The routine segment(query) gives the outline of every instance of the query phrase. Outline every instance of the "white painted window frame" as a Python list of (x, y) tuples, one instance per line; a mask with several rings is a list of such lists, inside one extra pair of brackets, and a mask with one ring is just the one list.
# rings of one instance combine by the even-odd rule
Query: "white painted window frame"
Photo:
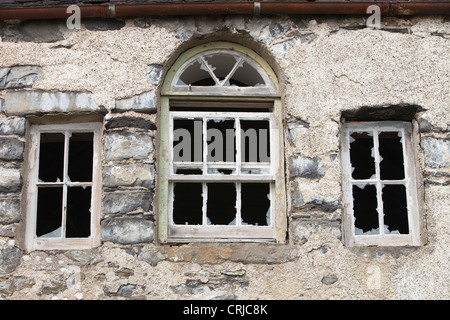
[[(375, 121), (371, 122), (348, 122), (343, 125), (342, 136), (342, 150), (341, 154), (343, 167), (343, 182), (344, 214), (343, 219), (344, 239), (346, 246), (417, 246), (421, 245), (420, 236), (419, 208), (418, 199), (418, 191), (416, 181), (416, 175), (415, 156), (412, 129), (411, 123), (399, 121)], [(355, 184), (374, 184), (376, 187), (378, 208), (382, 209), (381, 188), (383, 182), (390, 184), (403, 184), (406, 188), (406, 193), (408, 216), (409, 234), (385, 234), (383, 229), (383, 214), (378, 213), (380, 234), (376, 235), (355, 235), (355, 221), (353, 211), (353, 203), (352, 186)], [(380, 161), (380, 157), (378, 147), (378, 136), (377, 132), (398, 131), (402, 134), (402, 143), (405, 175), (405, 178), (400, 180), (381, 180), (379, 167)], [(350, 158), (350, 140), (349, 138), (350, 132), (372, 131), (374, 134), (374, 152), (376, 177), (373, 179), (353, 179)]]
[[(203, 121), (203, 137), (207, 137), (207, 120), (215, 119), (220, 120), (234, 120), (236, 125), (236, 162), (230, 163), (206, 162), (208, 149), (206, 138), (203, 142), (202, 175), (183, 175), (174, 173), (173, 149), (169, 148), (169, 223), (169, 237), (177, 240), (208, 239), (234, 241), (238, 240), (255, 241), (266, 241), (275, 239), (275, 200), (275, 174), (280, 168), (279, 131), (274, 125), (273, 112), (256, 112), (252, 113), (246, 112), (203, 112), (171, 111), (169, 115), (169, 146), (173, 146), (173, 119), (185, 119), (194, 120), (198, 119)], [(207, 194), (205, 185), (209, 182), (228, 182), (236, 184), (236, 225), (206, 225)], [(203, 205), (202, 207), (203, 225), (178, 225), (173, 222), (173, 202), (174, 198), (173, 187), (175, 182), (202, 182)], [(270, 163), (251, 163), (241, 164), (241, 136), (240, 119), (245, 120), (265, 120), (269, 121), (270, 153)], [(270, 183), (270, 225), (266, 226), (246, 225), (241, 224), (241, 184), (246, 182), (261, 183)], [(207, 174), (208, 164), (222, 168), (226, 167), (236, 169), (235, 174)], [(241, 169), (258, 166), (263, 165), (265, 169), (269, 169), (269, 174), (242, 174)], [(178, 164), (186, 167), (194, 165), (198, 167), (201, 163), (185, 162)]]
[[(30, 251), (35, 250), (46, 250), (89, 249), (100, 245), (101, 241), (100, 216), (101, 212), (101, 158), (102, 124), (97, 122), (91, 122), (87, 123), (53, 124), (39, 124), (31, 125), (30, 130), (30, 146), (28, 164), (28, 170), (29, 170), (26, 195), (27, 199), (26, 204), (26, 223), (25, 244), (26, 250)], [(72, 186), (91, 186), (91, 233), (89, 237), (82, 238), (45, 238), (36, 236), (37, 209), (37, 187), (46, 185), (58, 185), (63, 187), (63, 230), (65, 227), (65, 206), (67, 199), (67, 187)], [(94, 134), (93, 141), (93, 174), (91, 182), (68, 182), (67, 175), (68, 151), (69, 146), (68, 142), (69, 134), (78, 132), (91, 132)], [(38, 181), (39, 161), (40, 133), (63, 133), (65, 137), (64, 162), (64, 181), (58, 182), (42, 182)]]

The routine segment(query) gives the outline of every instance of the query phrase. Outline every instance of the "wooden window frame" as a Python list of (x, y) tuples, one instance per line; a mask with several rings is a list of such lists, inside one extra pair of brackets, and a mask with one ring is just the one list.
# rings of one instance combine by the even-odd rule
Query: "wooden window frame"
[[(156, 202), (157, 212), (157, 238), (160, 243), (193, 242), (270, 242), (285, 243), (287, 229), (285, 199), (284, 160), (281, 99), (278, 93), (278, 86), (275, 74), (268, 64), (253, 51), (234, 43), (222, 42), (214, 42), (190, 49), (181, 55), (169, 71), (162, 86), (159, 124), (158, 155), (158, 177)], [(170, 107), (175, 105), (185, 107), (188, 113), (190, 107), (208, 106), (208, 111), (202, 115), (209, 115), (221, 118), (229, 118), (235, 116), (243, 116), (255, 119), (270, 119), (271, 155), (272, 171), (270, 175), (250, 175), (246, 177), (234, 175), (210, 175), (205, 179), (205, 175), (198, 177), (192, 176), (186, 177), (172, 174), (172, 130), (171, 125), (173, 116), (177, 111), (170, 111)], [(199, 226), (174, 226), (171, 220), (172, 208), (172, 184), (176, 181), (200, 181), (204, 183), (208, 181), (225, 182), (257, 181), (271, 183), (271, 226)], [(188, 91), (184, 90), (176, 91), (174, 84), (178, 72), (188, 61), (200, 53), (206, 52), (219, 49), (221, 53), (231, 50), (243, 55), (257, 64), (260, 72), (264, 71), (266, 81), (268, 85), (263, 94), (255, 94), (254, 88), (239, 90), (214, 86), (198, 88), (198, 90)], [(263, 114), (256, 112), (214, 112), (214, 107), (247, 108), (259, 107), (263, 105), (268, 108), (268, 112)]]
[[(372, 122), (348, 122), (343, 125), (342, 136), (342, 150), (341, 154), (343, 167), (343, 186), (344, 208), (343, 217), (344, 241), (347, 246), (421, 246), (419, 213), (418, 192), (416, 180), (416, 168), (412, 125), (410, 122), (394, 121), (374, 121)], [(396, 184), (404, 185), (406, 189), (409, 234), (385, 234), (383, 229), (383, 214), (378, 214), (380, 234), (360, 235), (355, 235), (355, 225), (353, 209), (353, 201), (352, 186), (358, 184), (372, 184), (376, 186), (378, 208), (383, 205), (381, 197), (381, 187), (383, 183), (391, 185)], [(404, 179), (394, 180), (381, 180), (379, 167), (380, 161), (378, 137), (377, 133), (383, 131), (383, 132), (392, 131), (399, 131), (402, 135), (402, 141), (403, 159), (405, 174)], [(374, 135), (374, 145), (373, 149), (375, 162), (375, 178), (365, 179), (353, 179), (350, 158), (350, 143), (349, 134), (356, 131), (361, 132), (373, 131)]]
[[(100, 245), (101, 241), (100, 216), (101, 212), (101, 176), (102, 124), (97, 122), (90, 122), (88, 123), (50, 124), (35, 124), (30, 126), (29, 143), (29, 154), (27, 166), (28, 170), (28, 178), (26, 182), (26, 205), (25, 248), (27, 251), (38, 250), (46, 250), (89, 249)], [(36, 236), (37, 204), (37, 188), (44, 185), (52, 186), (59, 185), (63, 187), (63, 199), (67, 200), (65, 195), (68, 186), (88, 186), (92, 187), (91, 200), (91, 207), (90, 236), (85, 238), (45, 238)], [(93, 170), (91, 182), (71, 182), (67, 180), (68, 147), (68, 140), (69, 134), (78, 132), (91, 132), (94, 134), (93, 141)], [(64, 180), (60, 182), (42, 182), (38, 181), (40, 133), (63, 133), (65, 137), (64, 164)], [(65, 210), (63, 210), (63, 226), (64, 222)]]

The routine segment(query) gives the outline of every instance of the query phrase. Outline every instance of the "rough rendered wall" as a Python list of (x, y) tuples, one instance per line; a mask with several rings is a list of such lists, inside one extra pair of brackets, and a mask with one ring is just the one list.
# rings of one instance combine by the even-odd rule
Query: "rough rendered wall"
[[(381, 30), (365, 28), (364, 17), (303, 17), (239, 17), (139, 19), (123, 21), (109, 20), (82, 20), (82, 30), (68, 31), (64, 21), (12, 22), (1, 24), (0, 61), (0, 298), (5, 299), (389, 299), (449, 299), (449, 264), (450, 90), (450, 21), (443, 17), (413, 18), (407, 19), (383, 18)], [(280, 79), (285, 117), (285, 149), (288, 213), (288, 239), (286, 244), (233, 244), (155, 245), (153, 202), (157, 177), (156, 166), (159, 88), (164, 74), (181, 51), (207, 40), (237, 41), (257, 51), (272, 65)], [(342, 112), (363, 107), (393, 106), (420, 106), (415, 121), (419, 127), (417, 148), (420, 192), (423, 202), (421, 214), (425, 244), (418, 248), (348, 248), (343, 245), (341, 220), (342, 210), (340, 134)], [(21, 193), (24, 176), (24, 155), (27, 117), (49, 113), (74, 114), (92, 112), (104, 115), (102, 170), (103, 181), (102, 246), (91, 250), (45, 251), (24, 252), (20, 249)]]

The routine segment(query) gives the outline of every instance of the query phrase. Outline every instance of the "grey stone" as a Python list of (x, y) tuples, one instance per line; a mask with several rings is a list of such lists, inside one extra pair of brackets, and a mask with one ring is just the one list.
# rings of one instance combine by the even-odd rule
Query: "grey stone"
[(151, 153), (154, 151), (153, 146), (153, 138), (151, 134), (139, 132), (132, 133), (126, 132), (114, 132), (110, 133), (105, 133), (104, 150), (105, 159), (108, 160), (141, 159), (148, 159)]
[(32, 91), (14, 91), (12, 92), (7, 92), (5, 96), (5, 101), (4, 112), (8, 115), (23, 115), (36, 113), (55, 112), (90, 112), (94, 111), (99, 112), (104, 112), (104, 108), (97, 106), (90, 93), (63, 92), (54, 92)]
[(153, 197), (152, 192), (147, 190), (126, 190), (128, 191), (105, 192), (103, 202), (104, 214), (123, 214), (137, 210), (139, 208), (146, 212), (150, 210)]
[(289, 228), (290, 230), (289, 234), (295, 244), (302, 244), (306, 243), (311, 235), (323, 231), (328, 232), (339, 239), (341, 239), (342, 235), (341, 229), (341, 225), (339, 221), (330, 221), (307, 219), (294, 219), (290, 224)]
[(156, 113), (155, 95), (153, 91), (149, 91), (129, 98), (120, 99), (116, 100), (115, 105), (113, 112), (120, 112), (133, 111), (145, 113)]
[(125, 22), (120, 20), (112, 19), (98, 19), (92, 18), (94, 19), (83, 19), (82, 22), (85, 28), (91, 31), (102, 31), (119, 30), (125, 26)]
[(0, 192), (14, 192), (19, 191), (22, 185), (22, 181), (20, 173), (21, 172), (17, 169), (0, 167)]
[(148, 263), (153, 266), (157, 266), (158, 262), (163, 261), (167, 259), (167, 250), (161, 247), (149, 246), (144, 246), (140, 251), (137, 257), (141, 261)]
[(15, 117), (11, 118), (5, 119), (0, 119), (0, 135), (24, 135), (25, 133), (25, 126), (26, 122), (25, 118), (22, 118)]
[(40, 295), (45, 295), (56, 294), (67, 289), (66, 279), (65, 279), (64, 275), (60, 274), (52, 278), (44, 280), (42, 286), (41, 290)]
[(16, 223), (20, 221), (20, 199), (18, 198), (3, 198), (5, 199), (0, 198), (0, 224), (9, 224)]
[(15, 247), (6, 247), (8, 248), (1, 249), (0, 252), (0, 274), (8, 274), (14, 271), (19, 265), (21, 260), (22, 254), (21, 250)]
[(310, 158), (301, 156), (299, 155), (295, 155), (290, 158), (289, 166), (290, 170), (290, 178), (296, 177), (300, 177), (312, 179), (321, 179), (325, 174), (325, 169), (319, 166), (320, 161), (319, 157)]
[(106, 129), (129, 128), (135, 128), (147, 130), (156, 130), (157, 128), (154, 122), (153, 121), (137, 117), (123, 116), (118, 116), (120, 117), (116, 117), (112, 118), (106, 122), (105, 127)]
[(149, 188), (154, 185), (154, 166), (151, 164), (131, 164), (129, 165), (118, 165), (108, 166), (104, 167), (103, 174), (103, 185), (106, 187), (135, 186), (139, 186)]
[(0, 99), (0, 112), (2, 112), (4, 101), (3, 99)]
[(71, 32), (67, 29), (66, 20), (28, 20), (20, 22), (7, 24), (2, 30), (2, 41), (7, 42), (54, 42), (62, 40), (65, 38), (65, 34)]
[(130, 244), (152, 242), (154, 238), (154, 222), (141, 218), (115, 218), (113, 219), (105, 219), (102, 223), (102, 240), (122, 244)]
[(23, 158), (23, 154), (25, 146), (25, 142), (18, 139), (14, 137), (0, 137), (0, 159), (5, 160), (22, 160)]
[(4, 68), (0, 69), (0, 89), (12, 89), (25, 88), (32, 87), (35, 82), (39, 79), (42, 73), (42, 68), (37, 66), (12, 66), (14, 67)]
[(147, 73), (148, 80), (149, 84), (157, 86), (160, 83), (163, 70), (163, 66), (159, 64), (152, 64), (148, 66)]
[(450, 138), (443, 138), (443, 139), (431, 137), (426, 137), (421, 140), (421, 146), (424, 152), (425, 160), (426, 165), (432, 168), (441, 168), (450, 166)]
[(322, 278), (321, 282), (326, 285), (331, 285), (338, 281), (338, 278), (334, 275), (327, 275)]
[(88, 250), (72, 250), (64, 251), (64, 255), (70, 259), (78, 265), (85, 266), (90, 265), (94, 265), (102, 261), (103, 261), (103, 259), (98, 249), (90, 249)]

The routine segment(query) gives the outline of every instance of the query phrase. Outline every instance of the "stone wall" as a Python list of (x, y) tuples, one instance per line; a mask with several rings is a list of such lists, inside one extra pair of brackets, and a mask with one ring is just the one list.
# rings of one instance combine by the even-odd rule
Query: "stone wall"
[[(66, 30), (65, 21), (12, 21), (1, 24), (0, 61), (0, 298), (5, 299), (384, 299), (449, 299), (449, 248), (450, 118), (449, 19), (444, 17), (383, 18), (381, 30), (366, 28), (365, 17), (317, 17), (307, 16), (253, 17), (225, 16), (221, 17), (145, 18), (130, 20), (82, 20), (82, 30)], [(287, 185), (288, 231), (286, 244), (222, 244), (218, 243), (162, 245), (156, 243), (154, 208), (158, 127), (159, 90), (165, 73), (178, 55), (189, 47), (212, 40), (235, 41), (256, 51), (270, 63), (280, 79), (285, 120), (285, 156)], [(342, 241), (342, 205), (340, 143), (341, 116), (343, 112), (391, 107), (418, 106), (413, 117), (418, 130), (417, 150), (425, 241), (422, 247), (374, 247), (346, 248)], [(89, 250), (58, 250), (25, 252), (20, 246), (21, 196), (24, 177), (27, 123), (49, 114), (82, 117), (97, 114), (103, 119), (102, 194), (102, 246)]]

